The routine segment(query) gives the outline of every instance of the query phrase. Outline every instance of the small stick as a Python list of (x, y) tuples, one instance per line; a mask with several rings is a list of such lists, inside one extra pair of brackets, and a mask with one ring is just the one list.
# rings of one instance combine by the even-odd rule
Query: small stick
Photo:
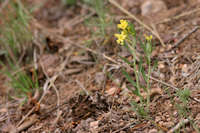
[(172, 85), (157, 79), (151, 76), (150, 75), (150, 79), (151, 79), (164, 85), (172, 88), (177, 91), (178, 90), (180, 89)]
[[(63, 112), (64, 111), (58, 110), (57, 112), (57, 116), (53, 122), (52, 124), (55, 125), (57, 124)], [(60, 106), (60, 105), (59, 104), (59, 106)]]
[(176, 126), (166, 133), (173, 133), (178, 129), (185, 124), (187, 124), (189, 121), (189, 119), (185, 119), (181, 121), (180, 121)]
[(134, 124), (135, 123), (128, 123), (127, 125), (111, 133), (116, 133), (121, 131), (125, 129), (130, 127), (130, 126)]
[(114, 0), (109, 0), (109, 2), (121, 10), (121, 11), (129, 16), (141, 25), (148, 30), (154, 35), (158, 38), (161, 43), (162, 46), (166, 46), (165, 45), (163, 41), (159, 35), (160, 34), (158, 34), (147, 25), (140, 20), (135, 16), (129, 12), (129, 11), (125, 9), (121, 6)]
[(156, 22), (156, 26), (158, 24), (166, 23), (169, 22), (173, 20), (176, 20), (184, 16), (187, 16), (199, 11), (200, 11), (200, 8), (198, 8), (187, 12), (181, 13), (181, 14), (174, 17), (165, 19), (157, 23)]
[[(43, 63), (42, 65), (41, 63), (42, 69), (46, 77), (50, 82), (50, 87), (51, 85), (56, 93), (57, 99), (57, 106), (60, 106), (60, 95), (58, 90), (54, 83), (55, 81), (58, 76), (58, 74), (52, 77), (55, 79), (55, 80), (51, 81), (53, 80), (50, 80), (50, 78), (45, 70), (44, 65), (43, 67)], [(58, 109), (57, 110), (57, 116), (55, 120), (52, 124), (55, 125), (58, 121), (62, 113), (63, 112)]]
[(177, 42), (173, 45), (171, 49), (172, 49), (178, 46), (179, 45), (188, 37), (193, 33), (197, 31), (200, 27), (199, 26), (195, 26), (193, 29), (186, 34)]
[(15, 129), (18, 131), (12, 131), (9, 133), (18, 133), (24, 130), (25, 130), (31, 126), (38, 121), (38, 116), (35, 114), (34, 114), (28, 119), (30, 120), (25, 121), (23, 124), (16, 128), (18, 129)]
[(36, 108), (35, 106), (23, 117), (17, 125), (16, 127), (18, 128), (24, 121)]
[[(44, 67), (43, 64), (41, 64), (42, 70), (43, 70), (44, 74), (46, 76), (47, 80), (49, 80), (50, 81), (50, 84), (53, 88), (56, 93), (57, 96), (57, 106), (59, 106), (60, 105), (60, 95), (59, 95), (59, 92), (56, 86), (55, 86), (54, 82), (55, 82), (55, 80), (50, 80), (50, 77), (48, 76), (47, 72), (46, 72)], [(56, 79), (58, 77), (58, 75), (53, 76), (54, 79)], [(54, 77), (55, 77), (55, 78)]]

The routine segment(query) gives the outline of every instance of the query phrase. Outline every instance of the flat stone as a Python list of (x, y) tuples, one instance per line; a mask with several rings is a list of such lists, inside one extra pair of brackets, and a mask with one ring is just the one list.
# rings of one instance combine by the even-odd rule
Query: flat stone
[(141, 6), (142, 15), (144, 16), (148, 16), (148, 15), (157, 13), (161, 11), (167, 10), (167, 7), (165, 3), (161, 0), (146, 0)]

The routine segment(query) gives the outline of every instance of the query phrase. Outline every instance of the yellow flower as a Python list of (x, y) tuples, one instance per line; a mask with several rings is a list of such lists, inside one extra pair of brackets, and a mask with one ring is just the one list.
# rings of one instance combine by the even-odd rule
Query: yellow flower
[(125, 20), (120, 20), (120, 24), (117, 25), (118, 28), (124, 30), (128, 27), (128, 22)]
[(117, 39), (117, 43), (123, 45), (124, 43), (125, 38), (126, 40), (127, 34), (123, 31), (122, 30), (121, 34), (115, 34), (115, 36)]
[(147, 41), (151, 41), (152, 39), (152, 35), (148, 36), (149, 35), (144, 34), (145, 38)]

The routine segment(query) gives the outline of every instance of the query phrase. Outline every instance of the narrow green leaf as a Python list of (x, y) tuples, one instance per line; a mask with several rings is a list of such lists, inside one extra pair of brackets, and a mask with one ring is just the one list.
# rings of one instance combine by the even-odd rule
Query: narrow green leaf
[(124, 57), (120, 56), (119, 56), (124, 62), (130, 65), (131, 65), (133, 64), (129, 61), (127, 61), (129, 60)]
[(132, 89), (128, 86), (127, 85), (128, 90), (129, 90), (134, 94), (137, 96), (141, 96), (138, 90), (136, 89), (134, 90)]
[(137, 86), (133, 79), (132, 79), (128, 73), (124, 70), (122, 70), (122, 72), (125, 76), (126, 78), (132, 85), (133, 86), (137, 88)]

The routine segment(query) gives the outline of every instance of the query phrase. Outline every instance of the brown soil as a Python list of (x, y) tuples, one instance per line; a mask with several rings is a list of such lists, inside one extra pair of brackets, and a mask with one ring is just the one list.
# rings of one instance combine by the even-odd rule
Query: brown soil
[[(34, 16), (37, 21), (32, 24), (36, 27), (32, 29), (38, 34), (38, 38), (45, 38), (46, 44), (37, 45), (38, 53), (38, 64), (44, 68), (40, 67), (38, 71), (42, 87), (46, 80), (45, 75), (51, 78), (57, 75), (56, 80), (54, 83), (55, 87), (51, 87), (47, 92), (42, 102), (38, 106), (38, 101), (31, 96), (28, 103), (20, 105), (20, 99), (10, 100), (7, 93), (11, 90), (3, 84), (7, 78), (0, 74), (0, 128), (1, 132), (6, 132), (13, 131), (20, 127), (18, 124), (31, 109), (35, 108), (21, 125), (22, 127), (28, 122), (32, 124), (26, 128), (21, 132), (57, 132), (80, 133), (140, 133), (145, 133), (168, 132), (176, 126), (183, 119), (179, 113), (177, 107), (181, 102), (175, 94), (175, 87), (180, 89), (187, 88), (191, 90), (191, 98), (188, 104), (189, 113), (187, 115), (191, 122), (187, 122), (184, 127), (180, 128), (180, 132), (189, 133), (196, 133), (200, 126), (200, 102), (195, 101), (193, 98), (200, 99), (200, 92), (199, 88), (200, 80), (200, 44), (200, 30), (197, 28), (194, 32), (190, 33), (196, 27), (200, 25), (200, 10), (177, 18), (180, 14), (187, 13), (193, 10), (200, 8), (200, 0), (178, 0), (174, 1), (168, 0), (164, 0), (168, 10), (146, 17), (142, 16), (140, 6), (145, 1), (141, 0), (134, 2), (127, 0), (117, 0), (121, 5), (135, 15), (145, 23), (150, 26), (154, 25), (157, 31), (165, 43), (165, 48), (161, 45), (158, 39), (153, 38), (155, 46), (151, 60), (158, 62), (158, 68), (153, 72), (152, 76), (174, 87), (152, 80), (150, 114), (151, 119), (145, 119), (139, 118), (130, 105), (132, 95), (126, 88), (127, 83), (120, 69), (115, 66), (118, 66), (98, 53), (103, 53), (117, 62), (119, 59), (118, 55), (124, 54), (124, 49), (117, 45), (113, 36), (117, 24), (121, 18), (128, 18), (120, 10), (108, 2), (106, 3), (109, 8), (108, 15), (114, 14), (114, 23), (109, 28), (107, 38), (99, 39), (96, 37), (90, 44), (86, 42), (91, 39), (95, 28), (91, 29), (85, 22), (83, 18), (92, 12), (92, 9), (79, 3), (75, 6), (64, 6), (56, 0), (48, 0), (43, 6), (34, 12)], [(135, 24), (137, 31), (148, 33), (135, 21), (128, 17), (129, 21)], [(29, 4), (36, 5), (41, 1), (30, 1)], [(112, 74), (112, 79), (108, 77), (108, 73)], [(184, 36), (182, 42), (175, 46)], [(92, 51), (87, 49), (86, 44), (90, 47)], [(94, 12), (91, 17), (98, 16)], [(58, 98), (61, 103), (57, 106)], [(38, 119), (32, 123), (31, 119)], [(55, 90), (58, 90), (59, 98)], [(39, 95), (42, 96), (42, 90)]]

